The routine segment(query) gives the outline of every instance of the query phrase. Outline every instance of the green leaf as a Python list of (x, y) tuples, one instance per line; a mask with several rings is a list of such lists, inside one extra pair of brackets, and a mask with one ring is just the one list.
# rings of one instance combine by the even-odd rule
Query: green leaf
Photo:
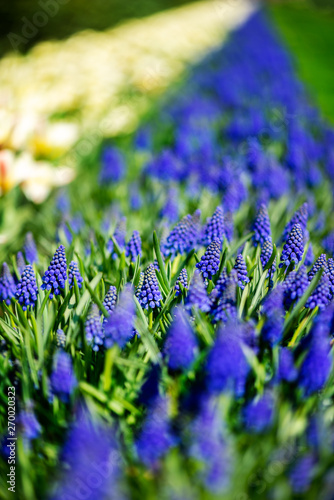
[(228, 253), (227, 258), (228, 259), (230, 259), (238, 249), (239, 248), (247, 241), (253, 236), (254, 232), (251, 232), (249, 233), (238, 240), (233, 246)]
[(92, 299), (99, 308), (105, 317), (109, 317), (109, 313), (108, 312), (103, 305), (103, 304), (91, 286), (88, 282), (85, 282), (87, 290), (88, 290), (90, 294)]
[(289, 329), (293, 322), (297, 317), (301, 310), (305, 305), (309, 297), (310, 297), (317, 286), (321, 278), (324, 271), (322, 267), (316, 274), (313, 278), (308, 287), (293, 309), (291, 313), (286, 317), (284, 325), (284, 333), (288, 332)]
[(160, 249), (160, 244), (157, 236), (155, 230), (153, 233), (153, 242), (155, 254), (157, 259), (161, 275), (167, 292), (168, 293), (170, 286), (163, 261)]
[[(76, 308), (76, 315), (80, 317), (85, 307), (89, 301), (90, 299), (91, 293), (89, 290), (85, 290), (85, 291), (81, 298), (77, 307)], [(91, 290), (95, 290), (99, 282), (102, 278), (102, 273), (98, 273), (88, 284)], [(87, 287), (87, 281), (86, 283), (85, 281), (86, 285)]]

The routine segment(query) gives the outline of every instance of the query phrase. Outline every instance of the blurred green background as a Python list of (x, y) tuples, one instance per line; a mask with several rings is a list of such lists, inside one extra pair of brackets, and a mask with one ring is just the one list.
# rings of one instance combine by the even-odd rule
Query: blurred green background
[(270, 12), (283, 38), (290, 49), (295, 59), (298, 72), (301, 79), (308, 87), (312, 96), (326, 117), (334, 124), (334, 0), (315, 0), (311, 3), (302, 1), (271, 3)]

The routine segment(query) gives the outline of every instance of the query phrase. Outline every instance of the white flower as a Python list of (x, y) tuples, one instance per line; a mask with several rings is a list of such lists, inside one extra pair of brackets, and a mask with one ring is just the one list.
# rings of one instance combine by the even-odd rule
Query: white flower
[(43, 161), (35, 161), (30, 153), (25, 152), (16, 157), (12, 151), (4, 150), (0, 152), (0, 194), (4, 194), (15, 186), (20, 185), (26, 197), (35, 203), (40, 203), (44, 201), (52, 188), (67, 184), (73, 180), (75, 176), (75, 172), (72, 168), (66, 167), (53, 167), (50, 163)]

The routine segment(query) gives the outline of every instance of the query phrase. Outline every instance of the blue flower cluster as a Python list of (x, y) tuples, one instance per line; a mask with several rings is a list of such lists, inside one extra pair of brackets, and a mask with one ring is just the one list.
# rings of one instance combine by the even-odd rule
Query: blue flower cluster
[(50, 291), (49, 299), (60, 294), (60, 289), (64, 289), (67, 278), (67, 267), (65, 251), (65, 247), (61, 244), (56, 251), (52, 260), (49, 266), (42, 279), (43, 283), (41, 287), (42, 290)]
[(162, 297), (157, 279), (155, 270), (153, 264), (150, 264), (147, 268), (144, 275), (143, 283), (139, 292), (138, 297), (141, 306), (145, 309), (151, 308), (152, 309), (160, 307), (161, 303)]
[(71, 289), (74, 285), (74, 279), (75, 279), (79, 288), (81, 288), (82, 287), (83, 279), (81, 275), (79, 270), (78, 265), (75, 261), (71, 261), (68, 271), (68, 278), (69, 288)]
[(38, 288), (36, 282), (35, 274), (33, 269), (31, 265), (27, 265), (24, 270), (21, 276), (21, 279), (17, 286), (15, 296), (18, 301), (22, 306), (23, 311), (28, 309), (26, 308), (33, 308), (37, 300)]
[(218, 271), (220, 263), (220, 257), (221, 241), (218, 239), (214, 239), (209, 245), (205, 253), (201, 258), (200, 262), (197, 263), (196, 266), (202, 274), (204, 278), (211, 280), (212, 278)]

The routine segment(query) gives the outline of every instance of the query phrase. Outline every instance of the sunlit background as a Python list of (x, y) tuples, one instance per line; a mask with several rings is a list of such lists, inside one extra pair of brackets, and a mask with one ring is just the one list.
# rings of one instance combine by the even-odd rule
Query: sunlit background
[[(184, 76), (189, 66), (202, 58), (211, 50), (220, 45), (230, 30), (242, 23), (260, 3), (249, 0), (206, 0), (192, 3), (172, 0), (156, 0), (142, 2), (65, 0), (18, 0), (11, 2), (2, 2), (0, 9), (0, 48), (2, 57), (0, 63), (0, 194), (3, 195), (19, 184), (26, 198), (36, 203), (43, 203), (52, 188), (70, 182), (75, 176), (79, 157), (87, 154), (103, 140), (132, 132), (137, 128), (142, 117), (149, 113), (158, 97), (163, 95)], [(320, 0), (301, 2), (270, 2), (266, 5), (295, 57), (300, 75), (312, 91), (326, 118), (334, 120), (334, 84), (333, 65), (328, 65), (329, 55), (334, 53), (334, 16), (330, 1)]]

